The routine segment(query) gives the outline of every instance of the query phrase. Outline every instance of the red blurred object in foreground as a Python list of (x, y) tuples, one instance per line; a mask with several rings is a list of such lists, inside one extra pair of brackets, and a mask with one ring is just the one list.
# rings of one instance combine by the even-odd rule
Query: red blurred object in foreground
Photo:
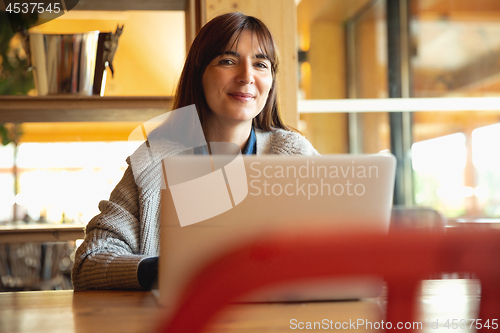
[(196, 276), (185, 292), (171, 319), (163, 323), (159, 332), (200, 332), (217, 313), (230, 303), (262, 287), (268, 287), (284, 282), (350, 275), (378, 274), (384, 277), (388, 286), (387, 313), (386, 321), (395, 322), (409, 322), (414, 320), (417, 291), (420, 281), (436, 273), (457, 272), (472, 272), (481, 282), (481, 301), (479, 317), (484, 321), (500, 318), (500, 232), (493, 230), (482, 232), (462, 230), (452, 230), (447, 233), (395, 232), (388, 235), (340, 235), (324, 233), (315, 233), (269, 237), (240, 246), (220, 257)]

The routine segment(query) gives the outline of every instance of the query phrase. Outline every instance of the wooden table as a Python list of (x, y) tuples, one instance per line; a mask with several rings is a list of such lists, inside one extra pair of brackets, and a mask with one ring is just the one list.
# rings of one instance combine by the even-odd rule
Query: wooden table
[(35, 242), (61, 242), (79, 239), (84, 239), (84, 229), (85, 225), (79, 224), (27, 224), (25, 225), (0, 225), (0, 244), (4, 243)]
[[(81, 292), (63, 291), (0, 293), (0, 333), (27, 332), (104, 332), (108, 333), (119, 332), (153, 332), (161, 320), (163, 309), (158, 307), (155, 298), (151, 292), (130, 291), (87, 291)], [(376, 299), (353, 301), (261, 304), (236, 304), (231, 306), (217, 318), (207, 331), (212, 332), (236, 333), (263, 332), (291, 332), (294, 325), (328, 321), (331, 325), (355, 322), (359, 320), (368, 321), (375, 325), (383, 320), (384, 299)], [(469, 319), (476, 318), (479, 301), (479, 283), (474, 280), (460, 280), (428, 280), (423, 282), (422, 293), (419, 309), (419, 317), (424, 331), (432, 332), (451, 331), (444, 326), (446, 319)], [(438, 322), (440, 329), (429, 328), (429, 324)], [(329, 331), (324, 329), (312, 330), (301, 330), (297, 331), (318, 332)], [(361, 325), (356, 331), (368, 331), (365, 325)], [(456, 328), (453, 333), (465, 331)]]

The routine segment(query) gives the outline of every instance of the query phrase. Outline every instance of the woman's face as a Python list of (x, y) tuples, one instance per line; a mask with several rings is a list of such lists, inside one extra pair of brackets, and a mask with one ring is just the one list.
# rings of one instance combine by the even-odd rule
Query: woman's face
[(263, 53), (259, 46), (257, 37), (251, 31), (243, 31), (237, 44), (234, 44), (233, 49), (227, 50), (221, 55), (212, 60), (206, 68), (202, 78), (203, 89), (208, 106), (212, 112), (209, 116), (209, 121), (217, 121), (223, 124), (249, 122), (262, 111), (267, 99), (273, 81), (270, 62)]

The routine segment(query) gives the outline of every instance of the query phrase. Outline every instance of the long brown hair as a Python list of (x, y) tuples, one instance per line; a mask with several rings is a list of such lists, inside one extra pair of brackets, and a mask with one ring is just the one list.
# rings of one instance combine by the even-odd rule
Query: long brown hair
[(207, 66), (212, 60), (226, 51), (231, 38), (235, 36), (234, 43), (238, 42), (242, 32), (249, 31), (255, 34), (263, 53), (267, 56), (270, 62), (273, 81), (266, 103), (260, 113), (253, 120), (254, 128), (266, 131), (280, 128), (290, 130), (281, 118), (278, 108), (277, 99), (277, 88), (276, 75), (278, 68), (278, 56), (273, 38), (269, 30), (263, 22), (256, 18), (237, 12), (224, 14), (214, 18), (202, 27), (191, 46), (178, 83), (173, 105), (174, 110), (188, 105), (195, 104), (202, 127), (205, 129), (207, 116), (211, 112), (206, 101), (202, 85), (202, 77)]

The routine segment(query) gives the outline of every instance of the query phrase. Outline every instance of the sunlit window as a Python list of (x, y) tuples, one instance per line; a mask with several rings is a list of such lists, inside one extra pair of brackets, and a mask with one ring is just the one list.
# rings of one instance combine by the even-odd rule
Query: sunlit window
[(476, 173), (476, 195), (480, 209), (484, 212), (484, 215), (492, 217), (500, 217), (500, 128), (500, 124), (497, 124), (475, 129), (472, 133), (472, 158)]
[(14, 201), (14, 177), (12, 168), (14, 163), (14, 147), (13, 143), (3, 147), (0, 145), (0, 221), (8, 221), (12, 220), (13, 216), (13, 208), (12, 208)]
[(415, 200), (418, 205), (432, 207), (443, 212), (450, 217), (463, 215), (464, 211), (463, 199), (472, 194), (472, 189), (464, 185), (464, 171), (466, 164), (466, 136), (462, 133), (456, 133), (454, 134), (414, 143), (412, 147), (412, 162), (414, 173)]
[(17, 157), (18, 179), (18, 194), (14, 196), (13, 185), (14, 181), (12, 171), (14, 148), (8, 146), (0, 149), (1, 160), (0, 171), (1, 196), (6, 199), (1, 201), (1, 220), (12, 220), (13, 204), (18, 203), (16, 220), (61, 223), (87, 223), (89, 219), (98, 213), (98, 201), (109, 198), (110, 193), (121, 178), (127, 166), (125, 159), (140, 143), (120, 142), (74, 142), (70, 143), (24, 143), (19, 145)]
[[(468, 143), (466, 135), (462, 133), (453, 134), (415, 143), (412, 147), (412, 153), (415, 184), (415, 203), (422, 206), (429, 206), (440, 210), (450, 217), (468, 216), (483, 217), (500, 217), (500, 144), (500, 124), (496, 124), (478, 128), (472, 131), (470, 143)], [(471, 146), (470, 152), (467, 145)]]

